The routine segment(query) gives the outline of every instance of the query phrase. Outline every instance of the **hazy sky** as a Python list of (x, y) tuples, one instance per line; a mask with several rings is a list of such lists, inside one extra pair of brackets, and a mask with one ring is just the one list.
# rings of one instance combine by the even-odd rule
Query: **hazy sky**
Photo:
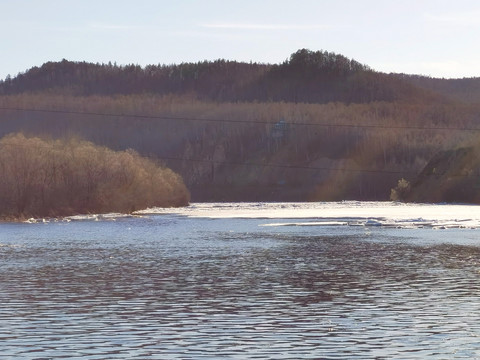
[(378, 71), (414, 73), (440, 77), (480, 77), (480, 0), (231, 0), (39, 0), (0, 0), (0, 44), (1, 48), (0, 67), (0, 78), (20, 72), (48, 61), (68, 60), (95, 62), (116, 62), (120, 64), (166, 64), (219, 59), (273, 63), (282, 62), (298, 49), (325, 50), (341, 54), (367, 65)]

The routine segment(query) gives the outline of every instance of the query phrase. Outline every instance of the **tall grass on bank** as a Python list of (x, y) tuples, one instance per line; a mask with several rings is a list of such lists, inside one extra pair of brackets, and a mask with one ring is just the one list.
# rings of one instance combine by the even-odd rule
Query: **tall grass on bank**
[(8, 135), (0, 139), (0, 217), (7, 218), (62, 216), (84, 213), (129, 212), (154, 206), (166, 207), (187, 205), (189, 199), (189, 193), (181, 177), (169, 169), (163, 167), (131, 150), (116, 152), (79, 139), (49, 140), (36, 137), (27, 137), (20, 133)]

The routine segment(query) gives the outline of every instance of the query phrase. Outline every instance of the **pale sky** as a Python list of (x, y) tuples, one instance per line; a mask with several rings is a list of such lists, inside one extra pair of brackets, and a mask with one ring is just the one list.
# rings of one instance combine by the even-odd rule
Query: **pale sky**
[(13, 76), (34, 66), (41, 66), (43, 62), (65, 60), (125, 64), (167, 64), (220, 59), (269, 63), (281, 63), (298, 49), (323, 50), (345, 55), (382, 72), (400, 72), (438, 77), (480, 77), (480, 0), (222, 0), (0, 0), (0, 47), (0, 80), (8, 74)]

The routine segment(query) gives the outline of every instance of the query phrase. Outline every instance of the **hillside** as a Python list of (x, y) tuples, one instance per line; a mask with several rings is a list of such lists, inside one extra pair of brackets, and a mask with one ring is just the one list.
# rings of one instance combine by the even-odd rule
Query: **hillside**
[(408, 186), (402, 195), (401, 200), (416, 202), (450, 202), (473, 203), (480, 203), (480, 148), (477, 144), (476, 146), (461, 147), (453, 150), (443, 151), (437, 154), (433, 157), (419, 174)]
[(77, 96), (104, 95), (155, 94), (191, 95), (200, 100), (222, 102), (276, 102), (280, 101), (310, 103), (346, 102), (360, 103), (376, 101), (410, 100), (433, 96), (431, 91), (423, 90), (412, 85), (402, 79), (373, 71), (369, 67), (340, 55), (323, 51), (313, 51), (302, 49), (291, 55), (289, 59), (280, 64), (272, 65), (219, 60), (211, 62), (187, 63), (176, 65), (150, 65), (143, 68), (137, 65), (119, 66), (110, 64), (97, 64), (64, 60), (60, 62), (49, 62), (39, 67), (32, 68), (0, 83), (0, 95), (10, 95), (31, 92), (66, 94)]
[(480, 77), (472, 78), (450, 79), (443, 79), (414, 75), (398, 74), (397, 77), (415, 86), (426, 90), (435, 92), (449, 98), (468, 103), (480, 103)]
[(477, 134), (472, 129), (480, 128), (480, 105), (425, 85), (416, 84), (413, 77), (379, 73), (360, 63), (337, 54), (320, 51), (299, 50), (281, 64), (240, 63), (222, 60), (192, 64), (139, 66), (125, 66), (68, 62), (48, 63), (0, 83), (0, 136), (15, 132), (61, 138), (75, 136), (115, 150), (134, 149), (142, 155), (156, 159), (182, 176), (191, 193), (193, 201), (248, 201), (252, 200), (289, 201), (358, 199), (367, 200), (387, 200), (399, 179), (404, 178), (412, 182), (435, 155), (471, 143)]

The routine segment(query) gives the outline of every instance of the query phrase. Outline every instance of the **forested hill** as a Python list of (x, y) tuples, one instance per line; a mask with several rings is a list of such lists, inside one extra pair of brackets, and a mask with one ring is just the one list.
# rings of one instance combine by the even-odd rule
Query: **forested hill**
[[(440, 188), (438, 197), (421, 197), (425, 199), (447, 199), (451, 201), (480, 201), (480, 187), (477, 182), (480, 167), (478, 139), (480, 128), (480, 78), (449, 80), (409, 75), (379, 73), (356, 61), (334, 53), (301, 49), (280, 64), (246, 63), (222, 60), (173, 65), (127, 66), (66, 61), (50, 62), (0, 82), (0, 138), (13, 133), (49, 139), (79, 138), (118, 151), (132, 149), (180, 174), (191, 193), (193, 201), (233, 201), (388, 200), (393, 189), (402, 194), (403, 185), (410, 184), (415, 194)], [(425, 171), (440, 154), (459, 154), (456, 149), (472, 149), (468, 156), (442, 157), (445, 170), (458, 160), (466, 166), (440, 172)], [(441, 196), (454, 183), (462, 187), (461, 198)], [(456, 197), (459, 191), (451, 191)]]
[(40, 67), (34, 67), (12, 78), (9, 77), (0, 83), (0, 95), (8, 95), (29, 92), (39, 92), (60, 93), (85, 96), (89, 95), (163, 94), (191, 95), (200, 100), (224, 102), (250, 101), (268, 102), (277, 101), (311, 103), (345, 102), (350, 103), (363, 103), (375, 101), (385, 101), (432, 98), (432, 91), (418, 88), (402, 78), (376, 72), (356, 61), (334, 53), (302, 49), (293, 54), (283, 63), (274, 65), (220, 60), (211, 62), (185, 63), (177, 65), (150, 65), (143, 67), (136, 65), (118, 66), (114, 64), (96, 64), (84, 62), (73, 62), (65, 60), (46, 63)]
[(454, 79), (434, 78), (425, 76), (417, 75), (397, 74), (395, 76), (417, 87), (432, 91), (447, 97), (467, 103), (480, 103), (480, 77), (477, 77)]

